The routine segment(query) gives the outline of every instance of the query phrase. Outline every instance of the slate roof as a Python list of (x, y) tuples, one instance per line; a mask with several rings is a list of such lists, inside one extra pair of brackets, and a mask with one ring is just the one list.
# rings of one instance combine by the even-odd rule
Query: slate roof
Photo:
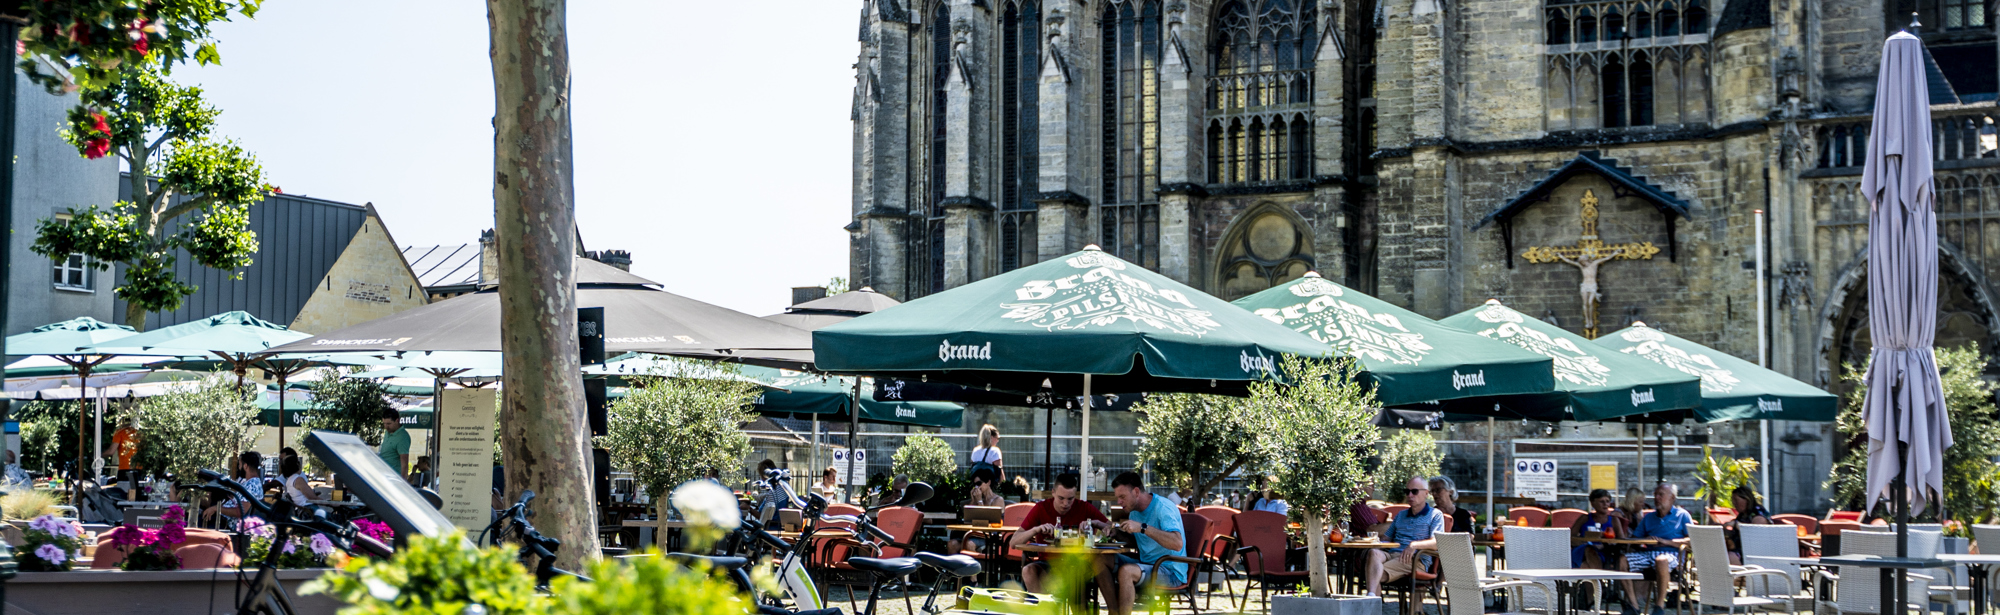
[(1584, 151), (1568, 163), (1560, 167), (1507, 203), (1490, 213), (1473, 226), (1475, 230), (1491, 223), (1510, 219), (1533, 204), (1548, 200), (1552, 191), (1574, 176), (1584, 173), (1594, 173), (1611, 182), (1619, 191), (1619, 196), (1638, 196), (1655, 205), (1669, 219), (1676, 217), (1687, 218), (1690, 206), (1673, 192), (1652, 184), (1629, 169), (1618, 166), (1615, 159), (1601, 157), (1599, 151)]

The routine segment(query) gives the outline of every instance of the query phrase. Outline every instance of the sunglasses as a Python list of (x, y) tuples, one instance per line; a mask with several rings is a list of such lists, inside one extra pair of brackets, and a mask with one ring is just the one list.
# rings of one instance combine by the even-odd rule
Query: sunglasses
[(1404, 491), (1404, 495), (1415, 495), (1421, 493), (1427, 492), (1427, 489), (1413, 489), (1405, 488)]

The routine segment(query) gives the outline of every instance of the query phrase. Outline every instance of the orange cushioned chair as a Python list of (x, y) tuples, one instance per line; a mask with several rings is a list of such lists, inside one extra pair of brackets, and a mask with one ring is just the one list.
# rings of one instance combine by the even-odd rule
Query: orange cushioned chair
[(1548, 527), (1550, 512), (1542, 508), (1531, 506), (1521, 506), (1509, 509), (1508, 514), (1510, 525), (1521, 525), (1521, 520), (1526, 519), (1526, 527)]
[(1569, 528), (1573, 527), (1577, 520), (1589, 513), (1581, 509), (1567, 508), (1554, 510), (1550, 514), (1550, 527), (1565, 528)]

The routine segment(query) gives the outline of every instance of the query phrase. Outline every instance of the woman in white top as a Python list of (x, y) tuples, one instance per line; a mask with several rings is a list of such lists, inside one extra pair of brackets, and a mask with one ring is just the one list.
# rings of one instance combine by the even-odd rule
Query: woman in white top
[(280, 475), (285, 495), (292, 501), (295, 506), (308, 506), (313, 492), (306, 477), (302, 471), (302, 461), (297, 455), (289, 455), (281, 458), (280, 467)]
[(969, 456), (970, 467), (968, 473), (975, 472), (981, 469), (990, 469), (994, 475), (994, 480), (996, 484), (1006, 480), (1002, 458), (1002, 453), (998, 447), (999, 435), (997, 428), (990, 424), (982, 425), (979, 438), (979, 446), (971, 450)]

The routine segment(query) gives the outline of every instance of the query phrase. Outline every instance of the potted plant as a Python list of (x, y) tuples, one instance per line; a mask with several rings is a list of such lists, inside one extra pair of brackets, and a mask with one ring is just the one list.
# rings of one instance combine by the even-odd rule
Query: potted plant
[(748, 437), (740, 427), (757, 417), (749, 411), (761, 388), (740, 380), (713, 378), (715, 370), (728, 370), (728, 366), (695, 368), (678, 363), (661, 362), (653, 376), (631, 378), (636, 386), (609, 408), (607, 435), (596, 437), (596, 443), (610, 451), (614, 465), (631, 471), (638, 485), (655, 502), (660, 519), (670, 519), (667, 491), (684, 481), (701, 479), (712, 469), (726, 485), (739, 479), (743, 459), (753, 452)]
[(1700, 484), (1695, 497), (1703, 499), (1706, 509), (1731, 506), (1731, 493), (1740, 485), (1753, 485), (1758, 464), (1758, 460), (1747, 458), (1740, 459), (1714, 456), (1710, 447), (1704, 444), (1703, 449), (1704, 458), (1697, 464), (1695, 475)]
[(16, 551), (19, 570), (33, 572), (69, 571), (82, 547), (82, 532), (68, 521), (55, 516), (45, 514), (32, 520), (24, 533), (24, 544)]
[(182, 560), (173, 550), (186, 541), (185, 524), (185, 511), (178, 505), (170, 506), (162, 517), (164, 526), (157, 530), (139, 528), (131, 525), (122, 525), (112, 530), (109, 536), (113, 547), (127, 552), (126, 556), (119, 564), (120, 569), (128, 571), (161, 571), (180, 570)]
[[(1288, 355), (1283, 362), (1283, 372), (1291, 382), (1290, 387), (1267, 381), (1253, 384), (1246, 405), (1266, 434), (1271, 462), (1269, 473), (1290, 502), (1291, 516), (1303, 523), (1308, 553), (1325, 553), (1328, 527), (1346, 518), (1348, 499), (1364, 482), (1365, 458), (1379, 434), (1372, 420), (1373, 395), (1350, 376), (1359, 368), (1351, 359), (1304, 359)], [(1378, 598), (1333, 598), (1324, 557), (1308, 557), (1310, 596), (1272, 596), (1272, 615), (1340, 613), (1351, 608), (1379, 607)]]
[(956, 511), (958, 503), (968, 496), (970, 481), (963, 479), (958, 471), (956, 454), (947, 442), (929, 433), (919, 432), (910, 435), (894, 454), (892, 460), (892, 474), (907, 476), (911, 482), (922, 482), (932, 486), (936, 495), (920, 505), (920, 509), (938, 512)]

